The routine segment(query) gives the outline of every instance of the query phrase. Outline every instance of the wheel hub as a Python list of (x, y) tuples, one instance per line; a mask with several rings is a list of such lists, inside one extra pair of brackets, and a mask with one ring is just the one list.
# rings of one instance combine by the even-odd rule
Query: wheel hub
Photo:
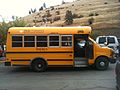
[(100, 66), (105, 66), (105, 62), (100, 62)]
[(38, 64), (38, 67), (41, 68), (43, 66), (40, 64)]

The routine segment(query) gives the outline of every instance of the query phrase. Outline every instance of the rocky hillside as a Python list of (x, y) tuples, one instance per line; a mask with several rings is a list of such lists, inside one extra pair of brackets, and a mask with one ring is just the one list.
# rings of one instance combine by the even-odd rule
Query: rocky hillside
[[(105, 33), (103, 34), (106, 35), (115, 35), (119, 37), (120, 37), (120, 2), (117, 1), (119, 0), (78, 0), (80, 1), (76, 1), (69, 3), (68, 3), (61, 5), (53, 6), (44, 10), (42, 10), (33, 14), (26, 16), (22, 18), (28, 23), (37, 26), (68, 26), (64, 22), (65, 22), (64, 18), (67, 10), (71, 10), (75, 17), (74, 18), (73, 24), (69, 26), (83, 26), (89, 25), (95, 30), (99, 30)], [(93, 21), (91, 25), (89, 23), (89, 21), (92, 17)]]

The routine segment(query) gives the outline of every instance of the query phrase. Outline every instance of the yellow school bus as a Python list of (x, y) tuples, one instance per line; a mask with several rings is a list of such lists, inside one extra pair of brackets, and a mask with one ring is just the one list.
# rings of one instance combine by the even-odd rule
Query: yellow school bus
[(91, 39), (89, 35), (91, 34), (91, 27), (87, 26), (83, 26), (79, 27), (13, 27), (9, 29), (7, 34), (6, 49), (6, 57), (5, 66), (29, 66), (35, 71), (39, 71), (37, 72), (44, 71), (48, 68), (46, 67), (85, 67), (93, 65), (93, 66), (99, 70), (105, 70), (108, 68), (109, 64), (109, 62), (114, 63), (115, 63), (114, 54), (113, 50), (107, 47), (102, 47), (97, 44), (96, 43), (93, 39)]

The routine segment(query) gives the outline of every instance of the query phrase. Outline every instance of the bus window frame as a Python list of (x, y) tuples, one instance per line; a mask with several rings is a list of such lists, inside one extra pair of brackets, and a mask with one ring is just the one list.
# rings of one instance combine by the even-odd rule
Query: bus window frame
[[(22, 48), (24, 43), (23, 42), (23, 35), (11, 35), (11, 47), (14, 48)], [(13, 42), (12, 37), (15, 36), (22, 36), (22, 47), (13, 47), (12, 44)], [(14, 40), (14, 42), (15, 42), (15, 41)], [(18, 42), (18, 41), (17, 40), (17, 42)], [(19, 42), (20, 42), (20, 41), (19, 40)]]
[[(46, 41), (47, 42), (47, 46), (46, 47), (48, 47), (48, 43), (50, 43), (48, 42), (48, 35), (36, 35), (36, 40), (35, 43), (37, 48), (45, 48), (45, 46), (44, 47), (39, 47), (37, 46), (37, 42), (42, 42), (42, 41), (37, 41), (37, 36), (46, 36), (47, 37), (47, 41)], [(45, 42), (45, 41), (44, 42)]]
[[(36, 46), (36, 35), (23, 35), (23, 47), (26, 48), (35, 48)], [(34, 36), (35, 40), (34, 38), (34, 47), (25, 47), (24, 41), (25, 43), (24, 37), (26, 36)], [(27, 41), (30, 42), (32, 41)]]
[[(73, 47), (73, 35), (61, 35), (61, 47)], [(64, 41), (62, 41), (62, 36), (71, 36), (72, 38), (72, 40), (71, 41), (67, 41), (67, 42), (71, 42), (71, 46), (62, 46), (62, 42), (66, 42)]]
[[(61, 35), (48, 35), (48, 47), (54, 47), (52, 48), (57, 47), (61, 47), (60, 41), (61, 43), (60, 39)], [(50, 46), (50, 36), (59, 36), (59, 46)], [(52, 41), (55, 42), (57, 41)]]

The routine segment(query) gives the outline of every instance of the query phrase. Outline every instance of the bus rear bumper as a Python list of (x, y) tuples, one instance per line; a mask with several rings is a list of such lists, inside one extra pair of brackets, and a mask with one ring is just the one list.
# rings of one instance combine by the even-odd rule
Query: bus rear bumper
[(109, 62), (113, 64), (117, 62), (115, 61), (118, 59), (114, 58), (109, 58)]
[(11, 62), (5, 62), (5, 66), (11, 66)]

